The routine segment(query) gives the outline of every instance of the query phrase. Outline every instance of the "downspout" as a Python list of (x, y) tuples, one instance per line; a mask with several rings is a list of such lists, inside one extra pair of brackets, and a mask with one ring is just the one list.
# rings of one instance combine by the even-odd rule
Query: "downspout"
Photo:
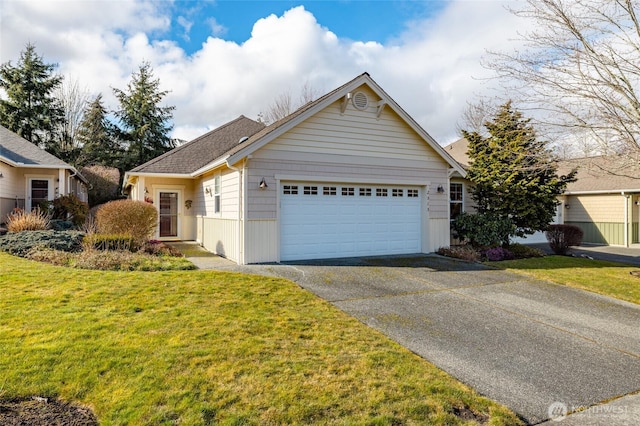
[(628, 203), (630, 196), (623, 191), (623, 192), (620, 193), (624, 196), (624, 245), (625, 247), (629, 247), (629, 231), (628, 227), (629, 221), (629, 208)]
[[(73, 173), (67, 177), (67, 193), (69, 193), (71, 188), (71, 178), (77, 176), (78, 172), (77, 170), (73, 169)], [(76, 193), (75, 195), (77, 195)]]
[(245, 193), (243, 192), (244, 188), (243, 183), (245, 175), (245, 161), (243, 158), (243, 164), (241, 169), (232, 165), (227, 160), (226, 166), (230, 169), (238, 172), (240, 176), (238, 180), (238, 198), (239, 205), (237, 223), (237, 242), (238, 246), (237, 253), (237, 262), (241, 265), (245, 264), (244, 259), (244, 230), (242, 224), (244, 217), (244, 211), (246, 203)]

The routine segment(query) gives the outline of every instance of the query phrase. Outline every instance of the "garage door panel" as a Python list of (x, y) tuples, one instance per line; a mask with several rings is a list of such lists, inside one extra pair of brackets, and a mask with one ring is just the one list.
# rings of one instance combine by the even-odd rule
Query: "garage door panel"
[[(414, 253), (420, 251), (420, 236), (421, 208), (420, 197), (407, 197), (409, 187), (388, 187), (382, 188), (370, 185), (344, 185), (338, 184), (322, 185), (299, 183), (285, 183), (281, 195), (281, 260), (289, 260), (391, 254)], [(297, 187), (297, 194), (290, 189)], [(386, 192), (387, 196), (376, 196)], [(314, 187), (318, 189), (311, 195)], [(419, 193), (414, 186), (412, 190)], [(402, 196), (391, 196), (398, 193)]]

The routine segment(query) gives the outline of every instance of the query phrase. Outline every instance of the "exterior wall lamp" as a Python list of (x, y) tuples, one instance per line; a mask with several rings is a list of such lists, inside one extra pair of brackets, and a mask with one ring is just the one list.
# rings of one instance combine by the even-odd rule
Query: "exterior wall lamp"
[(260, 182), (259, 184), (259, 188), (264, 190), (264, 189), (268, 188), (268, 186), (264, 177), (263, 177)]
[(445, 192), (444, 189), (445, 188), (441, 185), (438, 185), (437, 189), (437, 193), (441, 194)]

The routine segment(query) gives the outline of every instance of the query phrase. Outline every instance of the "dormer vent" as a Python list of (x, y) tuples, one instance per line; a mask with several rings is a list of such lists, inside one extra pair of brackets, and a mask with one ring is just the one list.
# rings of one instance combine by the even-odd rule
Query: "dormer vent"
[(367, 96), (364, 92), (357, 92), (353, 95), (352, 102), (355, 108), (362, 111), (366, 109), (368, 109), (367, 108), (369, 104), (369, 100)]
[(247, 141), (249, 138), (250, 137), (244, 136), (239, 139), (238, 144), (240, 144)]

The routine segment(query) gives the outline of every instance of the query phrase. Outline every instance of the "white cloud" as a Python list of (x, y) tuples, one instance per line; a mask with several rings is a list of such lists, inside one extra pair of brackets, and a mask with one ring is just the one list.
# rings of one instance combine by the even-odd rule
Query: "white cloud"
[(193, 21), (188, 20), (188, 19), (183, 16), (178, 16), (176, 20), (176, 21), (184, 30), (183, 38), (188, 41), (190, 38), (189, 34), (193, 25)]
[[(479, 64), (486, 49), (502, 49), (521, 23), (503, 9), (500, 2), (453, 1), (437, 16), (425, 21), (412, 22), (402, 36), (387, 44), (339, 39), (330, 29), (320, 26), (314, 16), (302, 7), (293, 8), (281, 16), (271, 15), (256, 21), (249, 39), (240, 44), (222, 39), (224, 28), (211, 18), (213, 33), (193, 55), (186, 55), (177, 43), (168, 39), (171, 17), (165, 3), (142, 0), (110, 2), (81, 1), (13, 0), (3, 3), (2, 16), (0, 62), (16, 60), (27, 42), (33, 42), (46, 61), (60, 63), (59, 72), (72, 76), (95, 93), (102, 92), (111, 109), (116, 106), (110, 87), (125, 88), (131, 74), (143, 60), (151, 62), (163, 90), (170, 90), (166, 104), (176, 105), (174, 137), (190, 139), (241, 114), (254, 118), (280, 93), (288, 90), (294, 94), (306, 83), (319, 90), (328, 91), (366, 71), (410, 114), (440, 142), (451, 142), (455, 137), (456, 124), (468, 101), (487, 87), (478, 77), (489, 75)], [(178, 22), (187, 32), (191, 22), (184, 18)]]
[(215, 36), (221, 36), (227, 33), (227, 28), (223, 25), (217, 22), (217, 20), (213, 17), (209, 17), (206, 21), (211, 30), (212, 34)]

